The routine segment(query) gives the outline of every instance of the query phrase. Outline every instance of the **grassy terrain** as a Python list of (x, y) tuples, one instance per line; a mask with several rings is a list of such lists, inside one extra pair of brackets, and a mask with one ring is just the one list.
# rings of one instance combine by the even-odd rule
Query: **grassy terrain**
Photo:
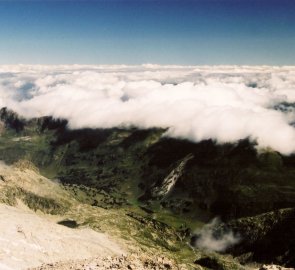
[[(183, 261), (192, 262), (195, 255), (187, 244), (193, 231), (217, 215), (226, 221), (238, 218), (251, 216), (278, 209), (295, 206), (295, 156), (286, 157), (269, 149), (262, 149), (257, 153), (254, 144), (246, 140), (231, 144), (218, 145), (210, 140), (197, 143), (164, 137), (165, 130), (158, 129), (140, 130), (134, 128), (126, 129), (96, 129), (68, 130), (64, 120), (55, 120), (49, 117), (38, 119), (25, 120), (12, 113), (2, 114), (1, 118), (6, 127), (0, 137), (0, 158), (10, 165), (20, 160), (28, 160), (34, 164), (44, 176), (58, 182), (66, 193), (78, 203), (83, 205), (83, 209), (78, 211), (71, 207), (66, 208), (67, 218), (73, 219), (79, 224), (88, 225), (99, 230), (106, 230), (113, 227), (113, 233), (127, 239), (135, 239), (143, 248), (154, 249), (160, 248)], [(162, 199), (151, 198), (150, 193), (152, 188), (161, 186), (163, 180), (179, 163), (187, 154), (193, 154), (194, 158), (186, 165), (183, 175), (177, 182), (173, 190)], [(52, 211), (50, 204), (54, 206), (56, 202), (40, 198), (27, 192), (20, 196), (30, 208)], [(57, 204), (53, 209), (59, 212)], [(102, 216), (102, 209), (107, 211)]]

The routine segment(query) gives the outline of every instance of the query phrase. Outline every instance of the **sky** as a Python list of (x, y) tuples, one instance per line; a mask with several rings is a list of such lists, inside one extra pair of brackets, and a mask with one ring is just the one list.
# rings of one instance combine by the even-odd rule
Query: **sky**
[(295, 65), (295, 1), (291, 0), (158, 0), (87, 0), (81, 1), (65, 0), (61, 1), (49, 0), (20, 1), (14, 0), (0, 0), (0, 64), (125, 64), (130, 65), (147, 63), (189, 65)]

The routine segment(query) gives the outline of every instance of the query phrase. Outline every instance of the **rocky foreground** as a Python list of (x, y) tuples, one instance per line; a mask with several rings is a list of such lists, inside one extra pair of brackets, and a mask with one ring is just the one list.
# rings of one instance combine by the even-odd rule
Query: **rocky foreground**
[[(77, 270), (94, 270), (117, 269), (142, 270), (150, 270), (148, 269), (157, 270), (184, 270), (189, 268), (178, 265), (173, 261), (163, 257), (142, 256), (142, 255), (137, 254), (134, 255), (110, 257), (101, 258), (99, 257), (77, 261), (58, 262), (53, 264), (44, 264), (39, 267), (27, 269), (28, 270), (70, 270), (68, 269)], [(263, 265), (258, 268), (253, 267), (237, 268), (233, 268), (231, 269), (258, 270), (294, 270), (294, 268), (286, 268), (281, 266), (275, 265)], [(211, 268), (205, 268), (208, 269), (221, 270), (228, 269), (216, 264), (215, 267)], [(198, 269), (200, 270), (205, 269), (198, 265), (191, 265), (190, 269)]]
[(70, 269), (91, 270), (117, 269), (122, 269), (139, 270), (143, 269), (166, 270), (183, 269), (179, 266), (177, 266), (175, 262), (164, 257), (148, 256), (144, 255), (134, 254), (135, 255), (121, 256), (112, 257), (110, 256), (102, 258), (98, 257), (94, 258), (77, 261), (59, 262), (52, 264), (44, 264), (40, 267), (27, 269), (30, 270), (48, 270), (52, 269), (57, 270), (66, 270)]

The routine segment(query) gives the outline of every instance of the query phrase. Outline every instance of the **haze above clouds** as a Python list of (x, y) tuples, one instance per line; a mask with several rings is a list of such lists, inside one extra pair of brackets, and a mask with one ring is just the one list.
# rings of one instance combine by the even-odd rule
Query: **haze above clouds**
[(103, 128), (135, 126), (141, 128), (161, 127), (169, 129), (165, 135), (184, 138), (197, 142), (206, 139), (212, 139), (220, 143), (235, 142), (241, 139), (248, 138), (258, 143), (259, 147), (269, 147), (284, 154), (290, 154), (295, 152), (295, 131), (293, 125), (295, 118), (293, 102), (295, 102), (295, 67), (278, 67), (260, 66), (254, 67), (240, 66), (161, 66), (148, 64), (139, 66), (125, 66), (121, 65), (103, 66), (28, 66), (24, 65), (0, 66), (0, 107), (7, 107), (26, 117), (37, 117), (51, 115), (57, 118), (68, 118), (70, 128)]

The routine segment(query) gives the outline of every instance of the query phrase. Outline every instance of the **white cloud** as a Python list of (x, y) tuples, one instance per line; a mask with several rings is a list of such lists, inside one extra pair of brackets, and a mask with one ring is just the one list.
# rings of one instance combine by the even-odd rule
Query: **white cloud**
[(236, 236), (233, 232), (229, 230), (222, 233), (220, 232), (217, 234), (215, 231), (221, 223), (219, 219), (218, 218), (214, 218), (211, 222), (207, 224), (200, 230), (195, 232), (196, 240), (194, 244), (197, 248), (205, 250), (221, 252), (225, 251), (229, 248), (235, 245), (241, 241), (240, 237)]
[(289, 154), (295, 152), (295, 130), (291, 124), (295, 119), (294, 109), (290, 105), (287, 111), (274, 110), (274, 106), (283, 102), (295, 103), (295, 67), (276, 67), (260, 66), (256, 67), (222, 66), (163, 66), (146, 64), (141, 66), (82, 66), (78, 65), (66, 66), (0, 66), (0, 107), (6, 106), (26, 117), (37, 117), (47, 115), (69, 119), (70, 128), (93, 127), (108, 128), (118, 126), (135, 126), (144, 128), (155, 127), (168, 127), (167, 135), (174, 137), (181, 137), (196, 141), (210, 138), (220, 143), (229, 142), (234, 142), (240, 139), (249, 138), (258, 143), (260, 147), (270, 147), (284, 154)]

